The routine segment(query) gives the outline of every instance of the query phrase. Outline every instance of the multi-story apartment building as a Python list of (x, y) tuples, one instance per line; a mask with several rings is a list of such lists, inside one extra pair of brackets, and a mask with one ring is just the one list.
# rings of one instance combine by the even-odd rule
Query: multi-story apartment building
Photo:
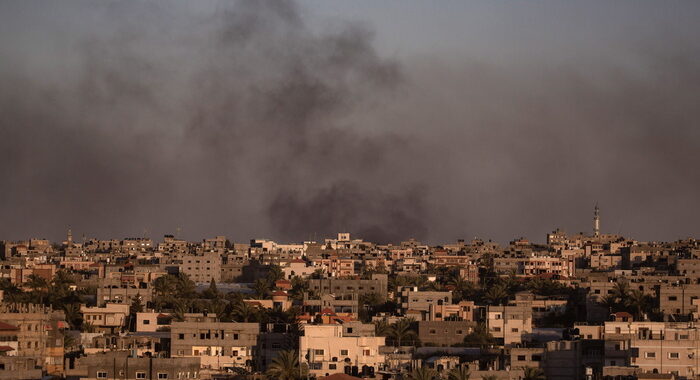
[(377, 294), (380, 300), (385, 300), (387, 296), (388, 275), (384, 274), (373, 274), (370, 279), (340, 279), (336, 278), (314, 279), (309, 279), (309, 291), (319, 295), (324, 294), (332, 294), (338, 296), (342, 296), (350, 294), (364, 295)]
[(523, 334), (527, 334), (532, 332), (532, 308), (527, 305), (512, 305), (508, 306), (486, 306), (486, 318), (488, 330), (501, 344), (506, 345), (521, 343)]
[(81, 312), (83, 315), (84, 322), (92, 325), (99, 331), (113, 333), (119, 332), (125, 325), (126, 318), (129, 314), (130, 304), (113, 304), (109, 303), (101, 307), (93, 307), (81, 306)]
[(254, 354), (256, 350), (260, 326), (256, 323), (223, 322), (206, 320), (197, 321), (191, 320), (182, 322), (172, 322), (171, 327), (171, 357), (197, 357), (201, 359), (201, 365), (217, 369), (226, 368), (240, 367), (250, 370), (254, 369)]
[(404, 314), (409, 311), (421, 313), (427, 315), (430, 311), (430, 305), (439, 306), (452, 304), (452, 293), (449, 291), (418, 291), (418, 289), (414, 287), (407, 287), (402, 289), (399, 294), (399, 301), (401, 310)]
[(180, 358), (142, 357), (133, 357), (127, 352), (107, 352), (92, 355), (78, 359), (76, 367), (82, 368), (80, 378), (86, 380), (106, 380), (110, 379), (129, 380), (153, 380), (176, 379), (202, 379), (200, 372), (200, 359), (196, 357)]
[(385, 337), (374, 336), (374, 326), (351, 323), (343, 325), (308, 325), (304, 327), (304, 334), (300, 339), (300, 363), (308, 363), (310, 374), (316, 376), (325, 376), (336, 373), (344, 373), (356, 376), (360, 374), (372, 375), (384, 365), (385, 357), (378, 349), (385, 344)]
[(0, 321), (18, 328), (10, 334), (17, 337), (16, 343), (17, 347), (16, 356), (35, 359), (50, 375), (63, 375), (63, 364), (64, 348), (63, 344), (64, 330), (68, 327), (65, 321), (65, 314), (61, 311), (55, 311), (48, 307), (42, 305), (24, 304), (0, 304)]
[(427, 314), (427, 320), (432, 321), (473, 321), (474, 319), (475, 305), (473, 301), (461, 301), (457, 304), (446, 304), (438, 305), (433, 303), (429, 305), (429, 311)]
[(210, 252), (199, 255), (179, 254), (173, 256), (173, 262), (179, 266), (179, 272), (187, 275), (190, 279), (196, 283), (209, 283), (213, 279), (216, 283), (221, 282), (221, 274), (222, 258), (220, 253), (214, 252)]
[(470, 321), (418, 321), (418, 333), (421, 343), (428, 346), (449, 347), (456, 344), (463, 343), (465, 336), (471, 332), (477, 323)]
[(700, 362), (698, 356), (700, 352), (700, 332), (697, 327), (690, 323), (648, 322), (606, 322), (604, 327), (605, 349), (605, 366), (630, 366), (640, 368), (642, 372), (668, 374), (674, 374), (683, 378), (696, 378), (700, 373)]
[(664, 284), (658, 285), (658, 303), (660, 311), (664, 313), (666, 320), (671, 321), (681, 321), (690, 319), (690, 315), (696, 308), (691, 304), (694, 299), (700, 299), (700, 284), (694, 284), (676, 283), (674, 284)]

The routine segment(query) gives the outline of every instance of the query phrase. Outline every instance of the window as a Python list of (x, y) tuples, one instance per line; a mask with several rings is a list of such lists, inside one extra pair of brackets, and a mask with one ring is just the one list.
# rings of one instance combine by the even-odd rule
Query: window
[(149, 325), (150, 324), (150, 320), (143, 320), (143, 324), (145, 325)]
[(463, 334), (463, 330), (457, 330), (456, 333), (457, 335), (461, 335)]
[(436, 330), (434, 329), (430, 329), (429, 332), (429, 334), (434, 335), (436, 334)]
[(331, 370), (335, 370), (337, 368), (336, 364), (329, 364), (329, 369)]
[(347, 333), (353, 333), (353, 328), (347, 328)]
[(645, 358), (654, 358), (656, 357), (656, 353), (654, 352), (646, 352), (645, 354)]
[(235, 333), (233, 335), (233, 339), (236, 340), (240, 339), (239, 338), (239, 334)]
[(670, 352), (668, 355), (669, 359), (678, 359), (679, 357), (679, 353), (677, 352)]
[(146, 379), (146, 373), (144, 372), (136, 372), (136, 379)]
[(348, 350), (340, 350), (340, 354), (343, 356), (347, 356), (348, 354)]
[(178, 339), (180, 340), (184, 340), (184, 335), (185, 334), (181, 333), (179, 334), (178, 335)]
[(526, 356), (524, 355), (518, 355), (517, 358), (518, 361), (524, 361), (526, 360)]
[(519, 331), (518, 328), (513, 328), (512, 327), (511, 332), (516, 333)]
[(500, 332), (501, 330), (501, 328), (499, 327), (494, 327), (493, 330), (497, 332)]
[(98, 371), (97, 374), (97, 378), (107, 378), (107, 372), (105, 371)]
[(315, 355), (324, 355), (324, 350), (322, 349), (315, 349), (314, 352)]
[(371, 350), (367, 349), (363, 350), (363, 355), (366, 356), (370, 356), (371, 354)]
[(532, 361), (540, 362), (541, 360), (541, 355), (532, 355)]
[(675, 296), (669, 296), (668, 299), (670, 301), (676, 301), (677, 299), (677, 297)]
[(168, 379), (168, 374), (166, 373), (158, 373), (158, 379)]

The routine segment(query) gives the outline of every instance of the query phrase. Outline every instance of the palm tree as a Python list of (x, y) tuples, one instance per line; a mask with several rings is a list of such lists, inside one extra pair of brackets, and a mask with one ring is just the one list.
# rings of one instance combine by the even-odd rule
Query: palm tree
[(284, 278), (284, 273), (282, 269), (279, 265), (271, 265), (269, 268), (266, 278), (267, 279), (269, 283), (274, 284), (276, 281)]
[(448, 374), (448, 380), (469, 380), (470, 375), (470, 371), (468, 370), (466, 366), (462, 366), (452, 369)]
[(497, 284), (489, 288), (485, 293), (483, 298), (488, 304), (493, 305), (501, 304), (509, 298), (509, 293), (505, 286), (501, 284)]
[(303, 296), (309, 289), (309, 285), (308, 280), (298, 276), (293, 277), (291, 282), (292, 288), (289, 293), (293, 299), (299, 301), (303, 300)]
[(610, 294), (604, 297), (597, 302), (603, 307), (607, 309), (609, 313), (613, 313), (612, 312), (617, 309), (618, 303), (617, 299), (614, 295)]
[(391, 333), (391, 327), (388, 323), (386, 319), (382, 319), (382, 320), (375, 322), (375, 335), (378, 336), (389, 336)]
[(209, 302), (207, 306), (209, 312), (216, 315), (219, 319), (223, 317), (226, 305), (221, 301), (217, 299), (216, 299), (209, 301)]
[(649, 296), (645, 294), (639, 290), (632, 290), (628, 295), (624, 302), (625, 306), (629, 309), (636, 319), (640, 319), (644, 313), (648, 310), (650, 303)]
[(308, 371), (305, 365), (300, 365), (297, 351), (289, 350), (278, 352), (277, 358), (276, 356), (268, 367), (266, 374), (269, 379), (290, 380), (297, 380), (303, 378), (305, 378)]
[(82, 314), (80, 310), (80, 304), (64, 304), (63, 309), (65, 314), (65, 318), (68, 323), (72, 329), (78, 329), (82, 322)]
[(433, 380), (438, 377), (437, 373), (432, 369), (424, 366), (425, 367), (415, 368), (407, 377), (411, 380)]
[(257, 319), (257, 310), (252, 306), (248, 303), (242, 301), (234, 305), (231, 316), (235, 321), (240, 322), (255, 322)]
[(615, 297), (618, 302), (623, 303), (627, 298), (629, 294), (630, 290), (629, 284), (626, 280), (622, 279), (617, 281), (613, 287), (611, 294)]
[(396, 346), (401, 346), (403, 340), (404, 341), (410, 339), (415, 343), (415, 339), (417, 336), (416, 332), (413, 330), (412, 326), (413, 320), (409, 318), (402, 318), (393, 324), (389, 332), (389, 336), (392, 337)]
[(524, 371), (524, 375), (523, 380), (546, 380), (546, 377), (543, 370), (538, 368), (531, 367), (527, 367)]
[(30, 288), (32, 293), (39, 299), (39, 303), (44, 304), (44, 294), (48, 287), (48, 281), (42, 277), (37, 275), (33, 274), (28, 276), (28, 279), (25, 285)]
[(270, 290), (270, 285), (267, 280), (261, 279), (257, 279), (253, 285), (253, 291), (256, 297), (256, 299), (266, 299), (269, 294)]

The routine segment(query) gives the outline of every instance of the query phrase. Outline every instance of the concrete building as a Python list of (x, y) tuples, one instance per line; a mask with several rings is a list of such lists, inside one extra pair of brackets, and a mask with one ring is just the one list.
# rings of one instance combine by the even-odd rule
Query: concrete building
[(121, 328), (125, 326), (126, 317), (128, 317), (130, 305), (124, 304), (107, 304), (103, 307), (93, 307), (81, 306), (81, 311), (85, 323), (88, 323), (96, 327), (98, 331), (104, 332), (115, 333), (121, 330)]
[(212, 279), (217, 283), (221, 282), (221, 276), (222, 258), (220, 253), (214, 252), (209, 252), (198, 255), (180, 254), (173, 256), (173, 263), (178, 264), (180, 273), (185, 273), (194, 283), (209, 283)]
[(448, 291), (444, 292), (438, 291), (420, 291), (416, 288), (402, 288), (399, 294), (399, 301), (401, 310), (404, 314), (410, 311), (419, 312), (427, 315), (430, 311), (431, 305), (437, 306), (448, 305), (452, 305), (452, 293)]
[(532, 332), (532, 309), (528, 306), (487, 306), (486, 313), (487, 326), (492, 336), (505, 345), (517, 344), (522, 342), (522, 335)]
[(304, 329), (304, 334), (300, 339), (300, 363), (308, 363), (310, 374), (317, 376), (326, 376), (336, 373), (344, 373), (356, 376), (363, 373), (367, 375), (373, 374), (381, 368), (385, 360), (385, 356), (379, 352), (379, 348), (385, 345), (385, 337), (374, 336), (374, 328), (372, 324), (365, 328), (360, 324), (351, 323), (346, 325), (307, 325)]
[(472, 331), (477, 323), (470, 321), (418, 321), (418, 333), (421, 343), (426, 346), (449, 347), (456, 344), (463, 343), (464, 337)]
[[(48, 374), (60, 376), (64, 373), (63, 361), (64, 351), (63, 341), (64, 337), (64, 331), (67, 326), (64, 313), (60, 311), (55, 311), (48, 307), (42, 305), (24, 304), (0, 304), (0, 321), (15, 327), (19, 329), (10, 333), (13, 340), (16, 333), (16, 340), (17, 348), (16, 357), (32, 358), (46, 370)], [(16, 363), (19, 367), (22, 363)]]
[(78, 359), (76, 365), (84, 375), (80, 376), (82, 380), (153, 380), (176, 379), (200, 379), (200, 359), (195, 357), (182, 358), (135, 357), (126, 352), (108, 352), (88, 356)]
[(206, 321), (199, 322), (192, 321), (172, 322), (171, 327), (171, 357), (200, 357), (202, 367), (213, 368), (213, 369), (241, 367), (250, 370), (254, 369), (254, 355), (257, 347), (260, 326), (256, 323), (245, 323)]
[(381, 300), (385, 300), (387, 296), (388, 275), (384, 274), (373, 274), (370, 279), (339, 279), (335, 278), (319, 279), (309, 279), (309, 291), (319, 294), (332, 294), (338, 296), (350, 294), (362, 295), (377, 294)]

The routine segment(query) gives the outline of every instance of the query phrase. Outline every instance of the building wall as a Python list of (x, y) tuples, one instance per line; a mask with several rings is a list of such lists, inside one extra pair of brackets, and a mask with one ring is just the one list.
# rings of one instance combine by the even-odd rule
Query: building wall
[(253, 368), (254, 364), (254, 355), (257, 345), (259, 330), (259, 323), (211, 322), (173, 322), (171, 326), (171, 357), (200, 357), (204, 366), (211, 366), (212, 368), (231, 367), (235, 366)]
[(418, 329), (419, 339), (423, 345), (444, 347), (448, 347), (463, 342), (465, 336), (471, 332), (476, 324), (469, 321), (418, 321)]
[(343, 333), (343, 325), (307, 325), (304, 329), (304, 335), (300, 339), (300, 362), (309, 364), (311, 375), (322, 376), (327, 374), (344, 373), (347, 367), (356, 367), (360, 372), (363, 366), (373, 367), (376, 372), (384, 362), (385, 356), (379, 352), (379, 347), (385, 345), (385, 337), (365, 336), (346, 336), (347, 332)]

